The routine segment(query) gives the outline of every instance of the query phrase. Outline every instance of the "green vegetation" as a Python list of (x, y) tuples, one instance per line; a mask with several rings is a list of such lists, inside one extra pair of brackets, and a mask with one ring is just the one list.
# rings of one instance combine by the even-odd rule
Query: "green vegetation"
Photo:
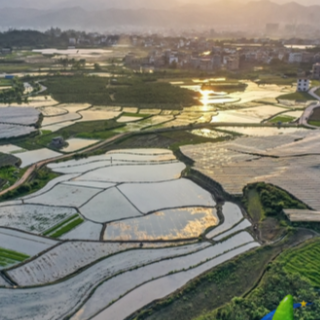
[(0, 93), (0, 102), (11, 104), (11, 103), (16, 102), (19, 104), (23, 102), (23, 101), (27, 101), (27, 98), (24, 97), (24, 85), (19, 79), (15, 78), (11, 81), (12, 88), (5, 90), (1, 90)]
[(43, 233), (44, 236), (48, 236), (54, 238), (58, 238), (64, 234), (68, 233), (70, 231), (76, 227), (84, 222), (84, 220), (77, 214), (73, 216), (72, 216), (64, 221), (51, 228), (47, 230)]
[(281, 122), (282, 123), (287, 123), (292, 122), (296, 119), (294, 117), (282, 115), (280, 115), (275, 117), (268, 121), (272, 123), (277, 123)]
[[(291, 281), (294, 276), (286, 274), (281, 266), (279, 272), (272, 272), (274, 264), (270, 262), (282, 252), (298, 243), (310, 234), (302, 230), (291, 235), (284, 240), (273, 245), (265, 246), (242, 255), (213, 269), (205, 274), (187, 284), (185, 287), (161, 301), (157, 302), (135, 314), (131, 319), (140, 320), (160, 320), (165, 319), (188, 320), (259, 320), (270, 311), (276, 308), (278, 303), (283, 299), (286, 294), (291, 293), (295, 295), (301, 284), (300, 299), (308, 301), (313, 301), (314, 296), (305, 295), (304, 287), (314, 294), (313, 289), (309, 284), (297, 277), (299, 282), (295, 283)], [(234, 306), (233, 301), (241, 301), (243, 304), (240, 311), (238, 306)], [(254, 289), (266, 269), (267, 273), (263, 278), (257, 289)], [(259, 308), (256, 304), (258, 297), (261, 298)], [(278, 283), (276, 282), (285, 274), (285, 278)], [(237, 312), (232, 313), (232, 307), (236, 307)], [(225, 306), (221, 310), (217, 311), (220, 306)], [(251, 306), (251, 300), (255, 303)], [(232, 298), (246, 296), (243, 298)], [(298, 318), (301, 319), (310, 319), (308, 318)], [(278, 262), (274, 265), (278, 266)]]
[[(244, 190), (244, 194), (243, 201), (244, 205), (248, 208), (249, 213), (252, 212), (252, 206), (258, 209), (266, 214), (266, 216), (280, 216), (284, 208), (285, 209), (307, 209), (306, 205), (295, 199), (285, 191), (279, 188), (269, 184), (260, 183), (248, 185)], [(263, 210), (257, 205), (258, 201), (256, 193), (258, 194)], [(255, 205), (252, 205), (250, 202), (253, 198)], [(252, 192), (253, 189), (257, 193)], [(250, 196), (250, 195), (254, 194), (254, 197)], [(263, 215), (260, 216), (263, 217)]]
[(59, 176), (59, 174), (57, 174), (48, 169), (48, 168), (45, 167), (35, 171), (33, 176), (31, 180), (17, 188), (13, 190), (8, 192), (2, 196), (0, 196), (0, 201), (13, 199), (33, 193), (41, 189), (50, 181)]
[(143, 114), (131, 113), (125, 112), (121, 114), (121, 116), (130, 117), (145, 118), (146, 118), (151, 116), (147, 114)]
[(191, 144), (197, 144), (209, 142), (217, 142), (225, 140), (225, 138), (219, 138), (215, 139), (198, 136), (193, 134), (188, 131), (184, 130), (179, 131), (167, 129), (169, 130), (167, 132), (159, 133), (148, 133), (136, 135), (119, 141), (114, 144), (113, 148), (151, 148), (168, 148), (174, 151), (178, 151), (180, 146)]
[(146, 78), (145, 76), (130, 78), (119, 79), (111, 85), (109, 78), (98, 77), (90, 76), (79, 75), (75, 76), (59, 76), (47, 78), (46, 85), (48, 89), (45, 94), (52, 94), (53, 98), (62, 103), (88, 103), (98, 105), (133, 105), (141, 107), (160, 106), (167, 109), (176, 108), (181, 108), (182, 105), (192, 105), (198, 102), (194, 98), (199, 98), (199, 94), (183, 88), (173, 86), (168, 83), (155, 82), (154, 79)]
[(29, 258), (29, 256), (24, 254), (20, 253), (10, 250), (5, 249), (0, 247), (0, 265), (1, 267), (5, 267), (13, 264), (19, 262), (21, 262)]
[(267, 314), (277, 308), (281, 300), (289, 293), (293, 296), (295, 303), (306, 301), (311, 302), (314, 304), (306, 308), (301, 308), (295, 311), (295, 319), (302, 319), (315, 320), (319, 319), (320, 307), (320, 300), (319, 295), (308, 281), (299, 274), (287, 272), (280, 262), (276, 262), (269, 266), (267, 271), (258, 287), (244, 298), (234, 297), (232, 301), (225, 306), (215, 311), (206, 313), (195, 320), (254, 320), (263, 318)]
[(201, 97), (198, 93), (189, 90), (174, 86), (168, 83), (163, 83), (159, 82), (149, 83), (137, 82), (132, 85), (127, 87), (122, 87), (112, 88), (116, 103), (124, 104), (127, 105), (131, 104), (138, 105), (142, 108), (145, 107), (150, 107), (151, 104), (155, 107), (160, 107), (164, 109), (180, 109), (184, 106), (193, 105), (199, 103), (196, 99)]
[(288, 272), (293, 273), (297, 273), (310, 281), (313, 286), (320, 287), (320, 271), (319, 267), (320, 263), (320, 239), (316, 239), (316, 240), (303, 246), (302, 247), (288, 250), (281, 258), (280, 260), (284, 265), (284, 269)]
[[(0, 153), (0, 169), (1, 167), (12, 166), (18, 166), (21, 162), (22, 161), (18, 158), (10, 154), (8, 154)], [(1, 178), (1, 174), (0, 176)]]
[(81, 76), (59, 76), (51, 77), (46, 80), (46, 86), (48, 89), (45, 93), (46, 95), (51, 94), (54, 99), (62, 103), (87, 103), (99, 105), (110, 105), (112, 102), (110, 95), (107, 90), (107, 86), (109, 83), (109, 79), (101, 77), (93, 77)]
[(121, 124), (116, 122), (116, 120), (103, 120), (101, 121), (95, 121), (76, 123), (70, 126), (61, 129), (56, 132), (46, 131), (42, 131), (42, 135), (38, 135), (33, 137), (29, 137), (15, 140), (14, 143), (19, 146), (24, 148), (30, 150), (38, 149), (42, 147), (50, 147), (50, 142), (51, 144), (53, 138), (61, 136), (66, 140), (67, 139), (75, 137), (76, 138), (82, 138), (103, 140), (108, 139), (116, 135), (117, 134), (111, 130), (125, 126), (125, 124)]
[(248, 190), (247, 195), (247, 211), (251, 218), (252, 218), (254, 222), (258, 222), (264, 219), (265, 217), (265, 212), (261, 202), (259, 192), (255, 189), (253, 188)]
[(308, 123), (311, 125), (316, 126), (320, 126), (320, 121), (309, 121)]
[(12, 84), (12, 80), (6, 79), (0, 79), (0, 87), (4, 87), (11, 86)]
[[(314, 92), (319, 96), (320, 96), (320, 89), (319, 89)], [(314, 82), (313, 80), (312, 84)], [(317, 85), (319, 85), (318, 83)]]
[(304, 101), (317, 100), (308, 93), (306, 92), (296, 92), (294, 93), (293, 93), (282, 95), (277, 98), (279, 100), (291, 100), (300, 101)]
[(202, 90), (212, 90), (218, 92), (224, 91), (225, 92), (230, 93), (234, 92), (245, 91), (245, 90), (247, 86), (245, 83), (238, 82), (237, 80), (225, 80), (227, 81), (215, 82), (211, 82), (202, 86)]

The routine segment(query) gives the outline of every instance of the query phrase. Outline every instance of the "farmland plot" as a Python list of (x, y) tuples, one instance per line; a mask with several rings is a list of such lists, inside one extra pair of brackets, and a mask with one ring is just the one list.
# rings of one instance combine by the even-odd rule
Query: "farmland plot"
[[(138, 108), (124, 107), (123, 109), (122, 107), (122, 112), (133, 113), (134, 113), (134, 114), (138, 112)], [(145, 114), (147, 113), (145, 112), (144, 112)]]
[(89, 188), (74, 186), (70, 186), (58, 184), (52, 189), (45, 193), (39, 196), (28, 199), (25, 202), (27, 203), (49, 205), (50, 206), (57, 206), (55, 205), (70, 207), (79, 207), (88, 201), (101, 191), (100, 190)]
[(61, 130), (59, 129), (65, 128), (69, 126), (74, 125), (75, 122), (71, 121), (66, 121), (66, 122), (51, 124), (53, 125), (49, 125), (41, 129), (48, 131), (55, 132)]
[(60, 237), (60, 239), (65, 240), (96, 240), (100, 240), (100, 236), (102, 231), (102, 225), (88, 221), (87, 221), (82, 224), (69, 232)]
[[(98, 320), (112, 319), (115, 320), (122, 320), (126, 318), (136, 311), (154, 301), (165, 297), (182, 287), (194, 278), (211, 269), (239, 255), (260, 246), (258, 243), (250, 243), (239, 248), (235, 249), (197, 267), (196, 268), (166, 276), (145, 284), (130, 292), (108, 308), (103, 311), (98, 315), (91, 319)], [(87, 318), (79, 318), (82, 320)]]
[(0, 247), (0, 270), (4, 268), (8, 267), (21, 262), (29, 258), (29, 256), (22, 253), (6, 249)]
[(186, 167), (182, 162), (178, 162), (176, 163), (165, 164), (139, 165), (119, 165), (102, 168), (89, 172), (85, 174), (80, 178), (83, 180), (102, 181), (113, 182), (129, 182), (127, 183), (136, 182), (151, 182), (164, 181), (176, 179), (180, 178), (182, 172)]
[[(198, 264), (203, 263), (210, 259), (212, 259), (238, 247), (242, 246), (253, 241), (252, 237), (247, 234), (245, 238), (237, 237), (230, 239), (223, 243), (212, 247), (212, 246), (192, 254), (183, 257), (179, 257), (155, 263), (117, 276), (107, 281), (101, 285), (75, 315), (70, 319), (77, 320), (85, 320), (90, 318), (95, 315), (97, 311), (102, 310), (121, 296), (138, 286), (154, 279), (165, 276), (171, 273), (189, 269)], [(103, 295), (104, 299), (100, 299)]]
[(95, 144), (99, 142), (101, 140), (87, 139), (72, 138), (65, 141), (68, 143), (68, 146), (63, 148), (62, 151), (65, 152), (72, 152), (83, 149), (90, 146)]
[(232, 113), (236, 114), (243, 115), (255, 118), (262, 120), (269, 118), (279, 113), (286, 111), (286, 109), (278, 107), (273, 106), (269, 105), (271, 106), (260, 106), (252, 108), (243, 109), (231, 111)]
[(28, 135), (32, 133), (37, 131), (34, 127), (28, 126), (14, 125), (8, 124), (4, 124), (0, 123), (0, 139), (4, 139), (20, 137), (23, 136)]
[(130, 219), (120, 222), (116, 222), (108, 224), (104, 237), (104, 240), (119, 240), (123, 241), (130, 240), (137, 240), (141, 241), (146, 240), (170, 240), (196, 238), (208, 228), (217, 225), (219, 221), (215, 209), (211, 208), (183, 208), (179, 209), (165, 210), (140, 218)]
[(58, 157), (62, 155), (61, 154), (57, 152), (53, 151), (49, 149), (44, 148), (42, 149), (35, 150), (31, 151), (27, 151), (22, 153), (20, 153), (17, 155), (22, 161), (21, 168), (24, 168), (29, 166), (35, 163), (45, 160)]
[(58, 105), (59, 103), (59, 102), (55, 100), (50, 96), (39, 96), (41, 95), (34, 97), (29, 97), (28, 100), (28, 105), (38, 108), (39, 107), (49, 106)]
[(272, 127), (264, 127), (263, 129), (255, 127), (219, 127), (220, 130), (222, 130), (239, 133), (240, 134), (251, 136), (260, 136), (262, 137), (280, 135), (287, 134), (304, 133), (308, 132), (308, 129), (300, 128), (294, 128)]
[(207, 239), (212, 238), (232, 228), (232, 227), (243, 219), (243, 217), (240, 207), (232, 203), (226, 203), (223, 207), (222, 211), (225, 219), (223, 223), (219, 226), (214, 229), (206, 235)]
[(63, 183), (64, 185), (79, 186), (90, 188), (103, 189), (108, 189), (116, 185), (114, 183), (93, 181), (89, 181), (83, 180), (85, 181), (79, 181), (78, 179), (74, 179), (76, 180), (68, 181)]
[(3, 108), (1, 109), (0, 118), (0, 123), (11, 124), (23, 125), (28, 126), (35, 125), (38, 121), (40, 115), (39, 111), (35, 110), (34, 108), (28, 107), (6, 107), (8, 108)]
[(60, 176), (48, 182), (45, 187), (34, 193), (23, 197), (21, 199), (25, 200), (30, 199), (45, 193), (52, 189), (56, 185), (74, 178), (78, 176), (77, 174), (69, 174), (71, 175), (66, 175)]
[(215, 241), (219, 241), (230, 236), (231, 235), (243, 230), (244, 230), (251, 226), (251, 223), (246, 219), (244, 220), (236, 226), (228, 231), (218, 236), (213, 239)]
[(58, 107), (51, 106), (47, 106), (45, 107), (41, 107), (37, 109), (42, 113), (44, 117), (53, 117), (63, 115), (68, 113), (68, 111)]
[(72, 160), (56, 163), (52, 163), (48, 164), (48, 167), (53, 170), (58, 169), (56, 168), (61, 168), (77, 166), (88, 164), (94, 162), (110, 160), (110, 157), (109, 157), (104, 154), (105, 155), (92, 156), (92, 157), (76, 160)]
[(1, 226), (13, 228), (33, 233), (39, 234), (69, 217), (77, 213), (75, 209), (62, 207), (56, 207), (37, 205), (25, 204), (20, 205), (16, 205), (0, 206), (0, 224)]
[(120, 117), (118, 120), (117, 118), (117, 122), (122, 123), (131, 122), (135, 122), (139, 121), (143, 119), (142, 117), (133, 117), (127, 116), (124, 116)]
[(78, 122), (93, 121), (104, 120), (108, 120), (116, 118), (121, 114), (121, 112), (109, 111), (109, 109), (107, 109), (103, 110), (94, 108), (95, 109), (90, 109), (83, 111), (78, 112), (82, 115), (82, 119), (78, 120)]
[(11, 154), (20, 153), (25, 151), (25, 150), (17, 146), (10, 144), (6, 144), (8, 145), (4, 145), (0, 146), (0, 153)]
[(81, 116), (77, 113), (66, 113), (68, 114), (52, 117), (45, 117), (42, 123), (42, 127), (45, 127), (46, 130), (50, 130), (48, 127), (54, 124), (59, 124), (64, 122), (68, 122), (81, 119)]
[[(145, 249), (141, 250), (127, 251), (133, 249), (139, 249), (141, 243), (106, 243), (75, 241), (71, 241), (62, 243), (51, 250), (43, 254), (35, 259), (13, 269), (7, 271), (8, 275), (21, 286), (25, 287), (28, 286), (42, 285), (47, 283), (51, 283), (64, 278), (72, 274), (83, 267), (91, 265), (92, 263), (105, 257), (112, 256), (94, 265), (83, 273), (90, 274), (89, 270), (95, 271), (100, 270), (101, 273), (106, 272), (102, 269), (108, 269), (110, 264), (110, 269), (108, 272), (116, 273), (123, 268), (127, 270), (136, 265), (152, 263), (154, 261), (158, 261), (163, 258), (181, 255), (200, 250), (209, 246), (209, 243), (195, 244), (173, 248), (159, 249)], [(68, 282), (76, 285), (76, 278), (74, 282), (73, 280)], [(131, 261), (133, 256), (136, 257), (132, 263)], [(74, 276), (77, 278), (83, 278), (79, 275)], [(115, 253), (120, 253), (113, 257)]]
[(80, 208), (80, 211), (88, 220), (100, 223), (103, 223), (112, 221), (121, 220), (126, 218), (135, 217), (141, 216), (141, 214), (126, 198), (117, 188), (111, 188), (99, 194), (90, 201)]
[[(170, 258), (195, 252), (208, 246), (208, 243), (201, 243), (192, 245), (180, 247), (149, 250), (133, 250), (112, 256), (94, 265), (71, 278), (66, 279), (64, 282), (60, 282), (49, 286), (10, 290), (0, 289), (0, 307), (2, 316), (7, 320), (20, 320), (24, 319), (43, 320), (62, 319), (66, 316), (71, 314), (86, 300), (89, 295), (101, 282), (114, 275), (120, 272), (127, 271), (133, 267), (144, 265)], [(11, 307), (15, 304), (15, 308)]]
[(54, 172), (66, 174), (74, 174), (78, 173), (79, 176), (82, 173), (105, 167), (111, 165), (110, 160), (106, 160), (108, 161), (98, 161), (85, 164), (81, 165), (76, 165), (66, 166), (62, 165), (65, 163), (60, 163), (60, 165), (50, 164), (47, 166), (52, 169)]
[(197, 206), (202, 207), (215, 207), (216, 204), (211, 194), (189, 180), (185, 179), (180, 179), (172, 181), (156, 183), (132, 184), (125, 184), (118, 187), (119, 189), (141, 212), (146, 213), (153, 212), (162, 209)]
[(38, 236), (33, 235), (23, 232), (15, 230), (3, 228), (0, 228), (0, 239), (1, 247), (6, 249), (11, 250), (25, 254), (29, 256), (33, 256), (38, 254), (57, 244), (58, 242), (53, 240)]

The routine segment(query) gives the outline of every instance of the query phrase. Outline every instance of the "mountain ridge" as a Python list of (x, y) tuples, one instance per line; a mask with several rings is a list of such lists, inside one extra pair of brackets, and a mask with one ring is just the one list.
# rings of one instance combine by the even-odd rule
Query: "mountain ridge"
[[(164, 8), (151, 7), (147, 8), (134, 7), (130, 8), (114, 8), (87, 10), (81, 6), (78, 0), (76, 5), (71, 7), (47, 9), (40, 8), (36, 9), (32, 8), (1, 8), (4, 0), (0, 0), (0, 27), (3, 29), (10, 28), (25, 28), (46, 29), (52, 27), (83, 29), (89, 30), (123, 27), (172, 27), (191, 28), (199, 26), (208, 27), (231, 24), (234, 25), (251, 25), (260, 28), (267, 23), (281, 23), (288, 24), (292, 23), (317, 24), (318, 22), (317, 16), (320, 16), (320, 6), (304, 6), (298, 3), (294, 2), (283, 4), (278, 4), (267, 0), (253, 1), (243, 4), (239, 2), (218, 0), (202, 6), (193, 4), (177, 5), (173, 2), (173, 7), (168, 6)], [(144, 3), (145, 0), (134, 0), (137, 3)], [(75, 0), (67, 0), (68, 4), (72, 4)], [(18, 4), (20, 0), (14, 0), (13, 4)], [(126, 3), (133, 0), (122, 0)], [(97, 3), (102, 0), (92, 0)], [(25, 4), (35, 0), (28, 0)]]

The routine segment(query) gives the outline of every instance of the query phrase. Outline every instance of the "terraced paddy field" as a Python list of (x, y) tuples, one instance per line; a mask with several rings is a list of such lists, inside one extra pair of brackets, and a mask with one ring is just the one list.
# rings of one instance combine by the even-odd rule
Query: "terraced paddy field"
[(319, 177), (319, 155), (315, 148), (319, 142), (319, 131), (301, 131), (299, 130), (291, 134), (285, 134), (276, 136), (258, 137), (240, 137), (230, 142), (224, 142), (217, 144), (209, 143), (182, 147), (181, 150), (186, 156), (195, 161), (194, 168), (217, 182), (230, 194), (241, 195), (243, 189), (247, 184), (261, 182), (269, 183), (277, 186), (285, 190), (299, 200), (314, 210), (320, 210), (320, 204), (317, 193)]
[[(0, 252), (2, 267), (0, 278), (0, 302), (1, 316), (7, 320), (13, 319), (58, 320), (68, 317), (75, 319), (90, 319), (94, 318), (123, 319), (141, 307), (182, 287), (190, 280), (213, 268), (246, 252), (257, 249), (260, 245), (249, 232), (251, 225), (237, 204), (225, 203), (219, 215), (214, 194), (180, 175), (187, 167), (177, 160), (171, 151), (162, 149), (115, 149), (102, 155), (50, 164), (51, 169), (62, 174), (36, 193), (17, 200), (0, 204), (0, 242), (7, 245)], [(10, 290), (12, 283), (16, 284), (15, 290)], [(151, 287), (153, 293), (145, 295)]]
[(319, 260), (320, 244), (320, 240), (318, 239), (296, 249), (290, 249), (287, 253), (283, 255), (280, 261), (284, 264), (284, 268), (291, 273), (297, 273), (308, 279), (315, 287), (320, 287), (320, 275)]

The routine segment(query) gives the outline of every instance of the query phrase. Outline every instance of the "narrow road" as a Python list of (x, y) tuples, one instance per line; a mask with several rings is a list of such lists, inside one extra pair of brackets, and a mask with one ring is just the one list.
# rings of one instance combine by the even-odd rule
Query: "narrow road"
[(302, 125), (315, 129), (319, 129), (319, 127), (310, 125), (308, 122), (308, 121), (310, 117), (314, 111), (314, 109), (320, 107), (320, 97), (315, 93), (320, 87), (315, 87), (309, 91), (309, 94), (319, 101), (317, 102), (312, 102), (305, 110), (299, 121), (299, 124)]

